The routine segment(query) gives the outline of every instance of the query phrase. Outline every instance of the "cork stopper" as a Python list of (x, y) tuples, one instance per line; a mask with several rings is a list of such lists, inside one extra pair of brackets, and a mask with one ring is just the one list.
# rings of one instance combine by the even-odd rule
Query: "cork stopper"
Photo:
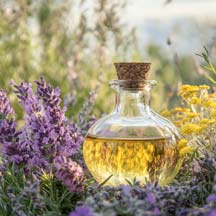
[(149, 75), (150, 75), (149, 71), (150, 69), (151, 63), (137, 62), (139, 63), (135, 62), (130, 63), (124, 62), (126, 63), (114, 63), (117, 72), (117, 76), (119, 80), (125, 80), (124, 86), (122, 87), (128, 88), (139, 89), (144, 87), (145, 81), (149, 79)]

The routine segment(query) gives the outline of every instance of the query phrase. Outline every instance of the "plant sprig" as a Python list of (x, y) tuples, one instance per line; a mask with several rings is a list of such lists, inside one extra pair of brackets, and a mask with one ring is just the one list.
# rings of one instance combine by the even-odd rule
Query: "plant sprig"
[[(201, 67), (208, 72), (212, 73), (215, 77), (216, 75), (216, 66), (213, 64), (211, 58), (210, 60), (210, 55), (208, 50), (207, 47), (204, 46), (204, 52), (203, 52), (200, 54), (195, 54), (198, 56), (202, 58), (205, 62), (205, 64), (201, 64)], [(216, 85), (216, 78), (214, 78), (207, 73), (205, 73), (206, 78), (213, 84)]]

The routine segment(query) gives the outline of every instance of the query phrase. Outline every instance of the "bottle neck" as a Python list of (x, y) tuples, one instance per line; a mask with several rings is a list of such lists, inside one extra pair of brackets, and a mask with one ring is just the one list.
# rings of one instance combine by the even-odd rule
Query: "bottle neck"
[(115, 111), (118, 115), (127, 117), (131, 117), (142, 116), (147, 113), (151, 111), (150, 104), (150, 88), (144, 88), (143, 90), (135, 91), (130, 91), (122, 89), (119, 90), (116, 96), (116, 104)]

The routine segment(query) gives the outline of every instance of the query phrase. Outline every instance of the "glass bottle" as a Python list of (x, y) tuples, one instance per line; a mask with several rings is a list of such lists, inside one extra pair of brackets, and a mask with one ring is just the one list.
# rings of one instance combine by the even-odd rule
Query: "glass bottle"
[(152, 80), (148, 80), (149, 75), (150, 63), (115, 63), (118, 79), (110, 82), (110, 86), (117, 91), (114, 111), (98, 120), (88, 131), (83, 147), (84, 160), (90, 172), (97, 182), (101, 183), (108, 179), (106, 185), (116, 186), (122, 184), (127, 184), (135, 179), (142, 184), (149, 182), (157, 182), (161, 185), (165, 185), (172, 181), (180, 169), (181, 161), (177, 145), (179, 137), (177, 130), (171, 122), (153, 111), (150, 105), (150, 92), (156, 81)]

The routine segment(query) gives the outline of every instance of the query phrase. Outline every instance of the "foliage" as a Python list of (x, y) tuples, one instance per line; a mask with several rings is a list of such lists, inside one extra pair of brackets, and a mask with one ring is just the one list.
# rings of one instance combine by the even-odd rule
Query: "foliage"
[(31, 171), (27, 176), (24, 168), (14, 166), (14, 165), (9, 164), (4, 166), (5, 170), (2, 173), (0, 177), (0, 192), (1, 190), (0, 199), (0, 213), (2, 216), (15, 215), (21, 216), (52, 215), (68, 215), (68, 213), (75, 204), (79, 198), (80, 200), (83, 194), (72, 193), (59, 181), (50, 173), (40, 172), (42, 173), (33, 174)]
[[(210, 59), (210, 54), (207, 48), (205, 46), (204, 48), (204, 52), (200, 53), (202, 54), (198, 54), (196, 55), (200, 56), (204, 61), (206, 63), (201, 65), (203, 69), (207, 71), (209, 73), (204, 73), (205, 77), (214, 85), (216, 84), (215, 75), (216, 77), (216, 69), (213, 63), (211, 57)], [(211, 75), (208, 74), (210, 73)]]

